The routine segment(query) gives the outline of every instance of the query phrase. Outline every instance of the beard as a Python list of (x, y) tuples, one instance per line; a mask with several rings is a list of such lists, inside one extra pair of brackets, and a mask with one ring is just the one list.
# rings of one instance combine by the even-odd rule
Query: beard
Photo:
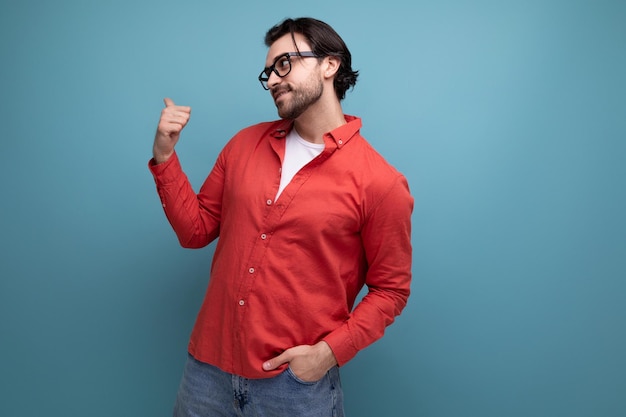
[(298, 88), (295, 88), (290, 85), (285, 86), (284, 90), (289, 92), (291, 96), (289, 100), (285, 100), (280, 104), (276, 103), (278, 114), (282, 119), (294, 120), (304, 113), (307, 109), (321, 98), (323, 91), (323, 82), (319, 79), (310, 78), (305, 84)]

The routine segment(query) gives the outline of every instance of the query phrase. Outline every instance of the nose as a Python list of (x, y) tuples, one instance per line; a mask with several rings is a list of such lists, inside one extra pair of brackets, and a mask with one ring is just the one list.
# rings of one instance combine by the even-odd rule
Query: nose
[(271, 71), (269, 76), (268, 79), (267, 84), (270, 90), (281, 82), (282, 78), (277, 75), (276, 74), (274, 71)]

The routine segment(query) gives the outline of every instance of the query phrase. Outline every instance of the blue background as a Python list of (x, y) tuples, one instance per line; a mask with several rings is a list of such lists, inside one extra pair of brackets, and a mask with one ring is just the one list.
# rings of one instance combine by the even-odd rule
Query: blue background
[(198, 251), (181, 249), (162, 212), (147, 166), (163, 96), (194, 108), (177, 150), (193, 185), (199, 187), (224, 143), (243, 126), (277, 117), (271, 99), (255, 79), (265, 61), (264, 32), (283, 18), (310, 15), (329, 22), (344, 38), (362, 75), (344, 103), (344, 111), (364, 117), (363, 135), (393, 164), (406, 174), (415, 197), (413, 294), (403, 314), (382, 338), (342, 369), (348, 416), (500, 417), (505, 416), (626, 416), (626, 184), (626, 3), (622, 1), (360, 1), (272, 2), (134, 1), (2, 1), (0, 11), (0, 199), (0, 416), (169, 416), (185, 358), (187, 340), (207, 282), (213, 246)]

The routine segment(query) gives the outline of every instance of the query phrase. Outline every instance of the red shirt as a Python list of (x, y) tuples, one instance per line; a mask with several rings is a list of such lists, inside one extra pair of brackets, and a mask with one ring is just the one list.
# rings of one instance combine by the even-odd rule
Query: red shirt
[[(413, 204), (406, 179), (380, 156), (360, 135), (361, 119), (346, 115), (348, 123), (324, 135), (325, 150), (297, 173), (276, 201), (286, 137), (293, 124), (284, 120), (259, 124), (246, 128), (235, 135), (223, 149), (198, 194), (194, 192), (175, 155), (162, 164), (150, 165), (166, 215), (183, 247), (200, 249), (219, 237), (213, 259), (207, 292), (193, 329), (189, 346), (189, 353), (200, 361), (212, 364), (227, 372), (250, 378), (262, 378), (276, 375), (281, 369), (270, 372), (262, 371), (262, 363), (293, 346), (327, 341), (340, 366), (353, 358), (358, 352), (382, 336), (385, 329), (404, 308), (410, 291), (411, 263), (410, 220)], [(365, 283), (369, 291), (353, 311), (354, 301)]]

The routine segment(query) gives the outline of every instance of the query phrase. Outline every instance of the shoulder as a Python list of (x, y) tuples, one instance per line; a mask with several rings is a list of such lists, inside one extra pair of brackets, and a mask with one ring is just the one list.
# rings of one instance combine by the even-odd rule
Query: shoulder
[(394, 166), (369, 142), (359, 133), (351, 142), (353, 149), (347, 148), (349, 158), (358, 163), (354, 165), (367, 181), (376, 184), (388, 184), (396, 182), (398, 178), (403, 177), (403, 174)]
[(349, 139), (342, 150), (347, 154), (344, 157), (353, 161), (354, 163), (349, 165), (354, 166), (357, 170), (373, 180), (377, 178), (383, 181), (393, 181), (397, 176), (401, 175), (374, 147), (361, 133), (362, 121), (358, 116), (345, 115), (347, 123), (342, 129), (345, 136), (349, 136)]
[(391, 198), (395, 200), (405, 201), (411, 203), (412, 199), (407, 178), (367, 141), (365, 138), (358, 134), (351, 143), (353, 145), (351, 151), (349, 146), (345, 149), (351, 153), (351, 155), (347, 155), (353, 168), (352, 174), (362, 188), (364, 193), (364, 197), (370, 202), (369, 207), (376, 207), (382, 200)]

